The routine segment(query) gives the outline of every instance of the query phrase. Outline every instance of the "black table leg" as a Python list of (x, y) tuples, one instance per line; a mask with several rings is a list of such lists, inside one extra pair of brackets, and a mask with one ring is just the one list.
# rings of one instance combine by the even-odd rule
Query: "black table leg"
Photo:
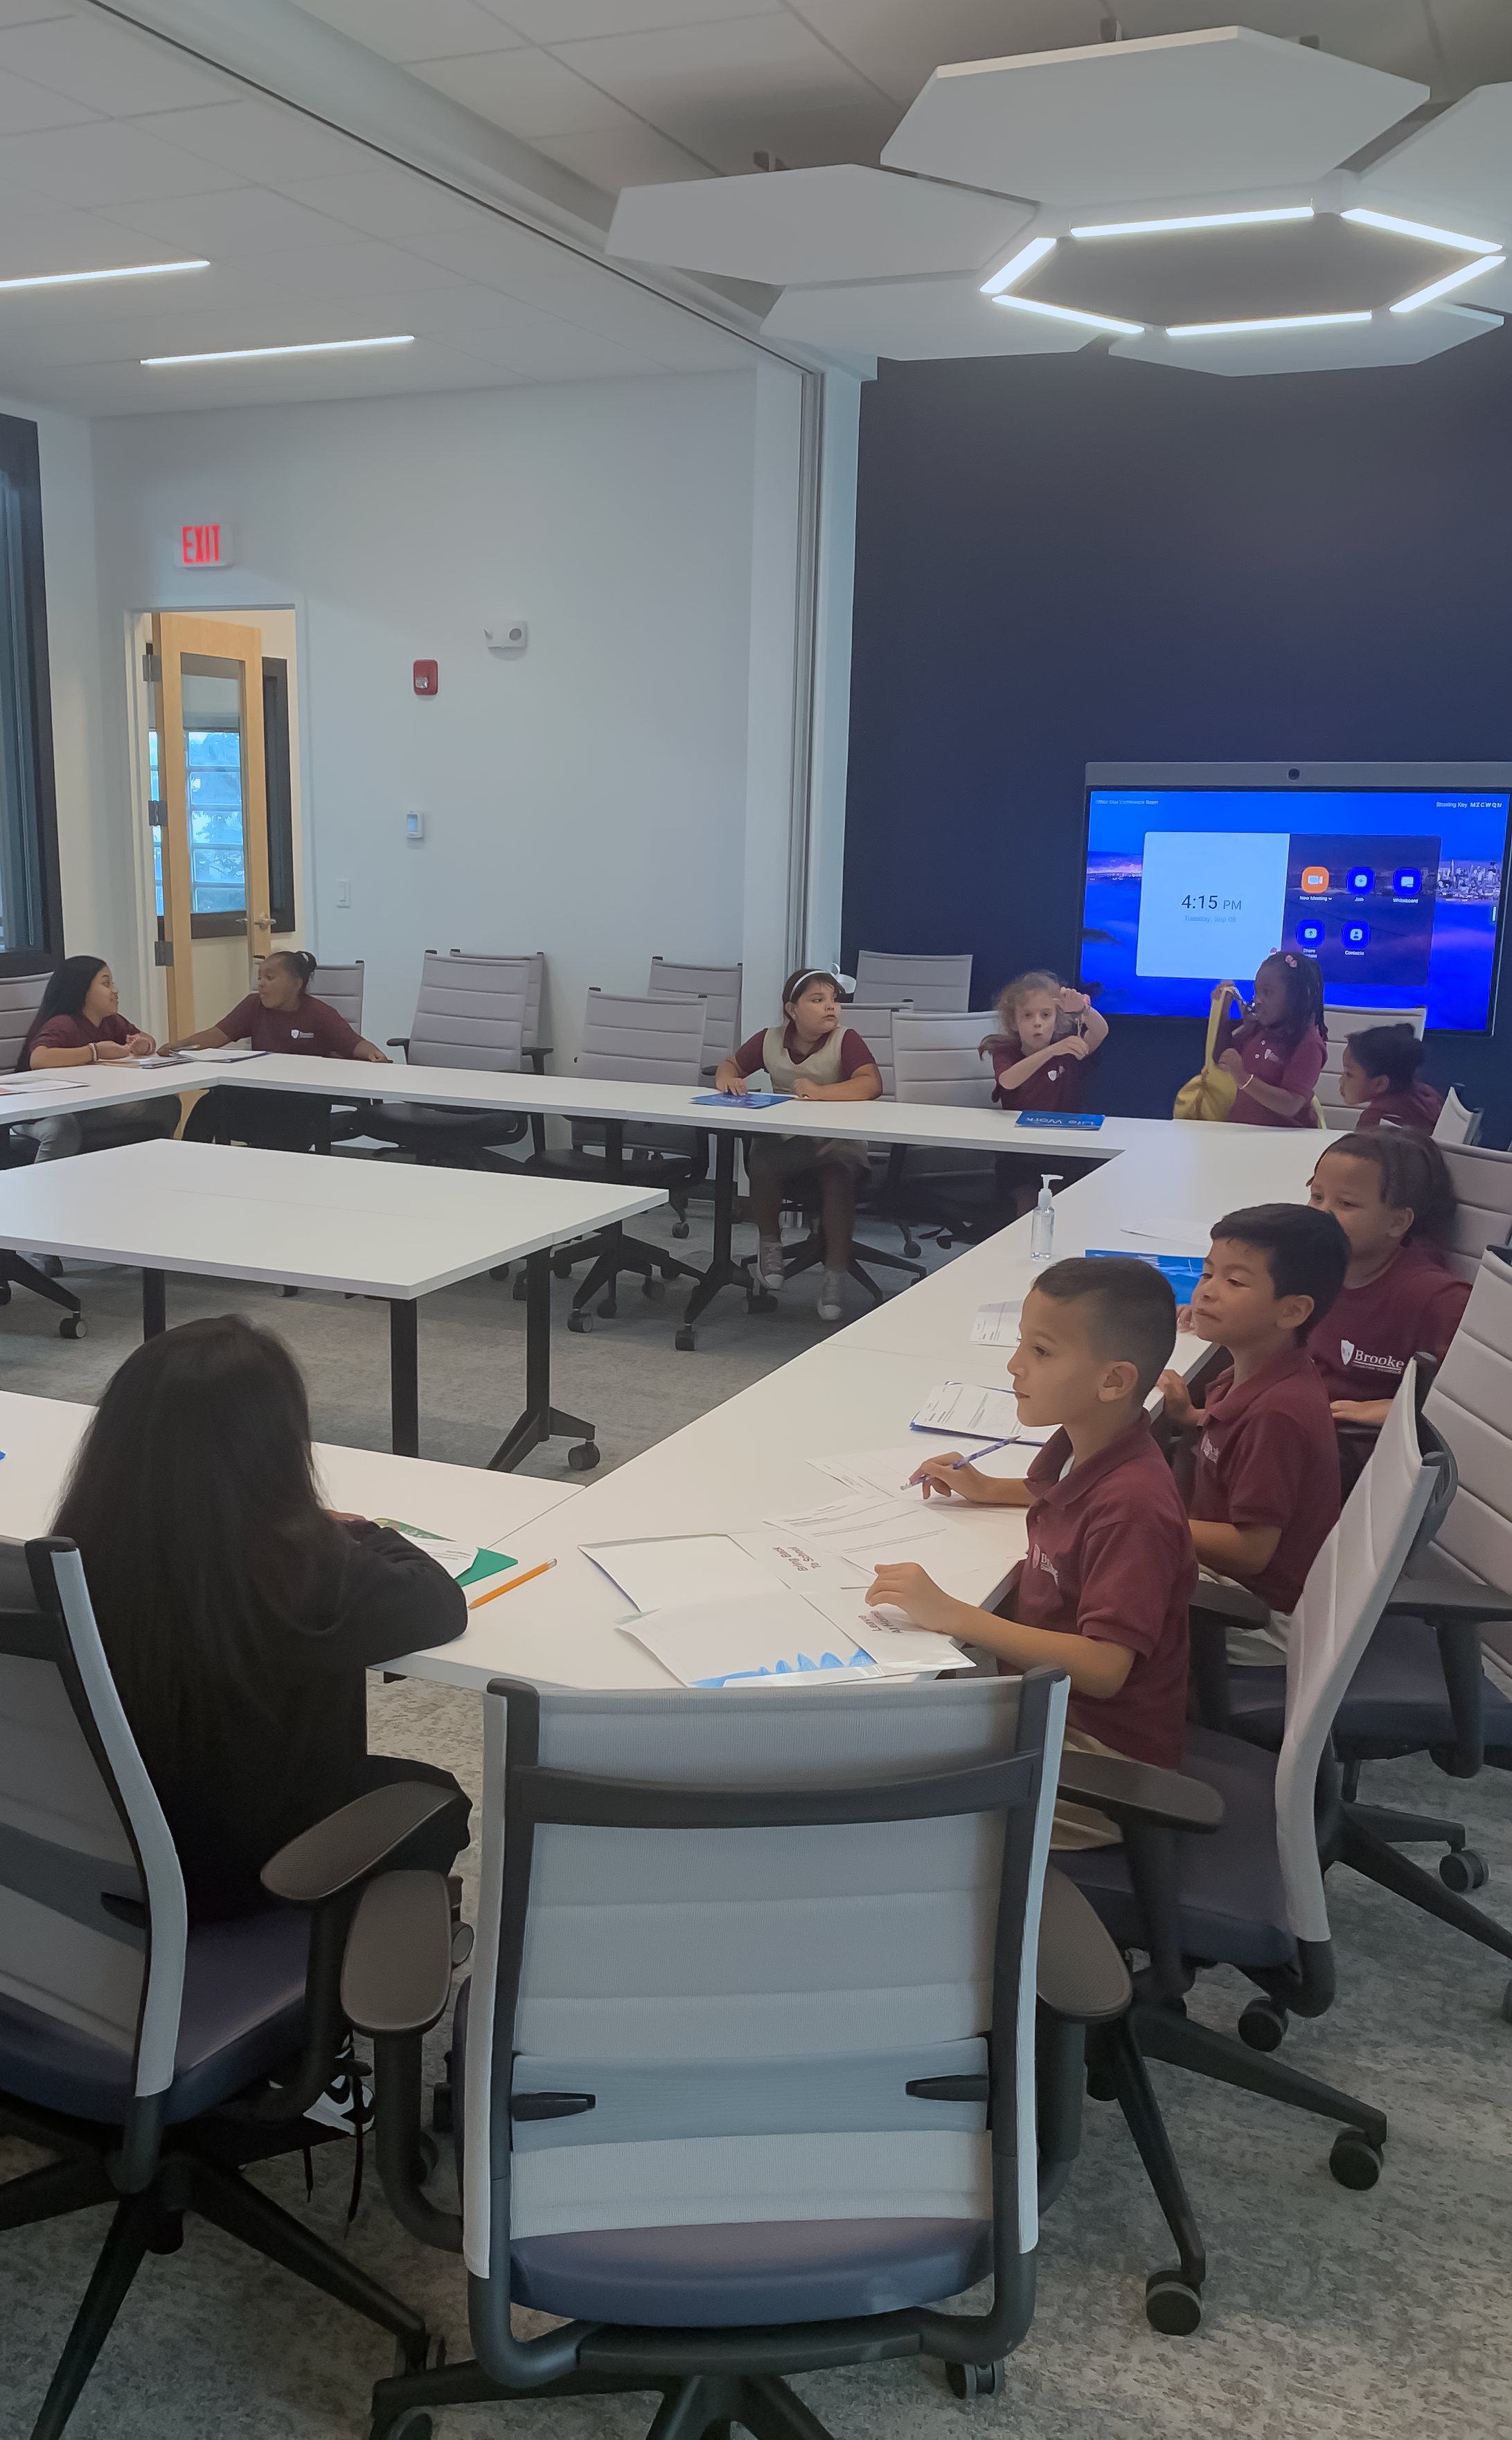
[(390, 1299), (391, 1440), (394, 1453), (410, 1457), (418, 1456), (418, 1303), (416, 1300)]
[(696, 1321), (724, 1286), (736, 1283), (746, 1292), (748, 1311), (774, 1310), (776, 1300), (757, 1287), (751, 1272), (732, 1260), (736, 1135), (733, 1130), (718, 1131), (714, 1188), (714, 1232), (711, 1258), (690, 1298), (674, 1340), (678, 1350), (690, 1351), (696, 1349)]
[(595, 1443), (595, 1425), (552, 1407), (550, 1400), (550, 1333), (551, 1249), (538, 1249), (526, 1257), (526, 1386), (525, 1409), (489, 1463), (492, 1470), (510, 1471), (538, 1444), (555, 1436), (582, 1436), (581, 1444), (568, 1451), (568, 1463), (576, 1471), (586, 1471), (598, 1464), (600, 1453)]
[(166, 1274), (162, 1269), (144, 1268), (142, 1272), (143, 1325), (144, 1339), (162, 1334), (166, 1329)]

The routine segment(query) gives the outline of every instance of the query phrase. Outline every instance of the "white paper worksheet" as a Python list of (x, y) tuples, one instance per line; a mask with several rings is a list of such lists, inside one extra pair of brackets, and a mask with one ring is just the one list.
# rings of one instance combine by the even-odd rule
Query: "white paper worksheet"
[(775, 1597), (782, 1589), (777, 1578), (730, 1536), (716, 1534), (635, 1539), (580, 1545), (581, 1551), (611, 1579), (639, 1611), (647, 1612), (696, 1604), (727, 1603), (754, 1596)]

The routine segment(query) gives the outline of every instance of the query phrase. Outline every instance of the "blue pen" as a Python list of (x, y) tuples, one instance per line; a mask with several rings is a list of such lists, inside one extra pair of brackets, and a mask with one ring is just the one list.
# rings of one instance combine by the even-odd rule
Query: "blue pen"
[[(950, 1470), (956, 1471), (974, 1463), (978, 1458), (993, 1453), (1010, 1444), (1013, 1436), (990, 1442), (975, 1452), (953, 1462)], [(909, 1488), (922, 1484), (924, 1477), (920, 1470), (909, 1478)]]

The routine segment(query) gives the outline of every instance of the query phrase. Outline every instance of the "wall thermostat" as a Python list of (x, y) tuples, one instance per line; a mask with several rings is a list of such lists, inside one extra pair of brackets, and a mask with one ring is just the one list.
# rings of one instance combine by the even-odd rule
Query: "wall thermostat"
[(438, 663), (435, 660), (416, 660), (413, 665), (413, 677), (414, 691), (417, 695), (433, 696), (438, 692)]
[(491, 616), (484, 620), (485, 642), (491, 652), (514, 654), (524, 653), (528, 643), (528, 622), (524, 619)]

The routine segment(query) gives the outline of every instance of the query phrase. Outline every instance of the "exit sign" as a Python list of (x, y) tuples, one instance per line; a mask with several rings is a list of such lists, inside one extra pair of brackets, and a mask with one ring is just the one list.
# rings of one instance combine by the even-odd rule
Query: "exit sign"
[(222, 567), (233, 564), (235, 557), (233, 529), (223, 523), (186, 523), (179, 529), (179, 565), (186, 568)]

